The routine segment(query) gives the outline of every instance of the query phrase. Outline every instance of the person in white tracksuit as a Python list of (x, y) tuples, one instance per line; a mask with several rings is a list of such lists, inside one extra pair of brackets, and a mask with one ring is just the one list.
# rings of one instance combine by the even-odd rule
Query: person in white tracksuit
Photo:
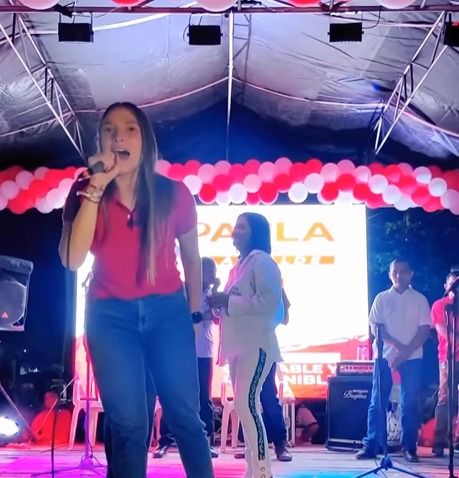
[(233, 243), (241, 255), (230, 274), (228, 281), (223, 292), (214, 292), (208, 299), (210, 306), (218, 311), (220, 316), (220, 338), (219, 365), (229, 364), (231, 379), (234, 391), (234, 405), (241, 421), (246, 447), (247, 470), (244, 478), (272, 478), (267, 438), (260, 410), (260, 395), (262, 386), (274, 362), (282, 361), (275, 331), (280, 308), (283, 312), (281, 275), (277, 265), (271, 256), (270, 226), (265, 217), (254, 213), (243, 213), (238, 219), (233, 232)]

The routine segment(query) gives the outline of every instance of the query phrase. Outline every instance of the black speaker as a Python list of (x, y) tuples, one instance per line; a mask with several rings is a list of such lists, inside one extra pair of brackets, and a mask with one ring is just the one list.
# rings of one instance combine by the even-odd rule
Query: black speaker
[(371, 397), (372, 383), (372, 376), (334, 376), (328, 378), (327, 415), (327, 429), (328, 431), (326, 445), (327, 449), (356, 449), (361, 448), (363, 439), (367, 432), (367, 415)]
[(206, 46), (214, 46), (221, 45), (221, 40), (222, 34), (220, 25), (189, 25), (189, 30), (188, 34), (189, 40), (189, 45)]

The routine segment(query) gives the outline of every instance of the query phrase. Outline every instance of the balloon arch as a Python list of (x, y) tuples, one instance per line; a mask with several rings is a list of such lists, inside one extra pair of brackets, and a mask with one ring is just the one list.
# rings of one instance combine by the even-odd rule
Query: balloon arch
[[(369, 208), (392, 207), (402, 211), (414, 207), (422, 207), (427, 213), (446, 209), (459, 216), (459, 169), (444, 171), (436, 166), (414, 168), (407, 163), (385, 166), (379, 163), (357, 166), (350, 160), (344, 159), (336, 163), (323, 163), (317, 159), (293, 163), (290, 159), (283, 157), (273, 162), (261, 162), (252, 158), (244, 164), (231, 164), (226, 161), (219, 161), (215, 165), (203, 164), (196, 160), (190, 160), (184, 164), (172, 164), (164, 160), (157, 161), (157, 171), (171, 179), (183, 181), (201, 203), (226, 205), (231, 204), (274, 204), (281, 194), (285, 194), (291, 203), (300, 204), (306, 202), (309, 195), (315, 195), (321, 204), (344, 204), (365, 203)], [(63, 170), (49, 169), (43, 166), (32, 172), (14, 166), (0, 172), (0, 210), (7, 209), (16, 214), (21, 214), (34, 207), (42, 213), (48, 213), (63, 206), (74, 180), (85, 168), (68, 167)]]

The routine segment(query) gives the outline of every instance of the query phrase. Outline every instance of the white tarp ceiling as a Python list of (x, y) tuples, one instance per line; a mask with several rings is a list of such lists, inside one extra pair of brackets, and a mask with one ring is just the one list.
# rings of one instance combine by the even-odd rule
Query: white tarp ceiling
[[(58, 13), (18, 13), (16, 20), (14, 46), (1, 34), (13, 35), (13, 14), (2, 11), (19, 2), (0, 0), (0, 149), (23, 143), (28, 144), (64, 134), (63, 123), (68, 129), (68, 140), (79, 146), (78, 133), (92, 139), (96, 121), (101, 111), (114, 101), (127, 100), (143, 106), (154, 121), (175, 120), (191, 116), (230, 96), (234, 102), (253, 111), (262, 117), (278, 120), (297, 129), (320, 126), (334, 130), (350, 130), (374, 127), (383, 107), (387, 102), (408, 65), (412, 65), (398, 109), (409, 99), (412, 88), (419, 88), (395, 125), (390, 137), (414, 151), (442, 160), (459, 155), (459, 50), (444, 46), (440, 33), (446, 14), (431, 8), (448, 4), (447, 0), (418, 0), (417, 6), (428, 6), (430, 10), (329, 15), (298, 13), (248, 13), (223, 16), (152, 13), (138, 14), (113, 13), (93, 15), (94, 43), (83, 44), (59, 43), (57, 36)], [(361, 43), (329, 43), (328, 33), (330, 21), (353, 21), (363, 18), (364, 35)], [(223, 35), (221, 46), (189, 46), (186, 35), (188, 24), (221, 24)], [(395, 97), (382, 122), (381, 139), (390, 128), (397, 101)], [(80, 0), (75, 3), (77, 7), (115, 7), (109, 0)], [(158, 0), (150, 3), (150, 7), (197, 5), (183, 0)], [(358, 7), (378, 6), (376, 0), (354, 0), (347, 4)], [(276, 8), (280, 4), (265, 0), (264, 7)], [(76, 21), (88, 21), (88, 15), (77, 15)], [(419, 49), (419, 55), (413, 63), (412, 58)]]

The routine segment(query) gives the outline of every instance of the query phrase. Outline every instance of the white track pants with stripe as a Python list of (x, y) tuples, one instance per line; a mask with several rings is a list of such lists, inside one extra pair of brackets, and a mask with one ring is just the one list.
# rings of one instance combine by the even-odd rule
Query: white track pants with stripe
[(229, 362), (230, 372), (234, 393), (234, 405), (241, 421), (245, 441), (247, 466), (246, 478), (271, 478), (271, 466), (266, 431), (262, 420), (260, 398), (261, 389), (274, 361), (269, 359), (265, 351), (261, 349), (256, 349), (251, 353), (239, 355)]

